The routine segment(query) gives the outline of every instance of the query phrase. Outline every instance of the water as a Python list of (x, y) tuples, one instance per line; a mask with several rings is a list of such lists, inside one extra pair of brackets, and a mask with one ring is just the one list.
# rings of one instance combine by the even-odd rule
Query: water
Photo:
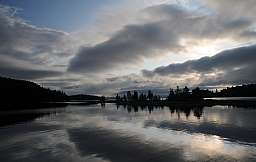
[(210, 98), (206, 98), (204, 99), (218, 100), (227, 100), (242, 101), (256, 101), (256, 97), (214, 97)]
[[(40, 162), (69, 162), (73, 161), (78, 162), (143, 162), (196, 161), (217, 161), (221, 162), (226, 161), (239, 161), (243, 162), (250, 161), (256, 161), (256, 109), (250, 109), (236, 108), (224, 106), (185, 108), (180, 107), (146, 108), (118, 107), (114, 104), (106, 104), (105, 108), (99, 105), (83, 106), (69, 106), (59, 109), (49, 109), (41, 110), (1, 113), (1, 117), (10, 119), (14, 118), (17, 120), (10, 120), (6, 123), (2, 123), (0, 130), (0, 162), (7, 162), (11, 161), (26, 162), (35, 161)], [(22, 117), (27, 119), (25, 122)]]

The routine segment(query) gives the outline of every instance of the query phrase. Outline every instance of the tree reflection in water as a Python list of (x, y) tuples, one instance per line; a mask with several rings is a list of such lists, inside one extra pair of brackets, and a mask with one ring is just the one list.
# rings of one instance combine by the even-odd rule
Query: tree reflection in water
[[(171, 114), (177, 114), (179, 119), (182, 112), (188, 118), (191, 114), (192, 111), (193, 113), (193, 115), (199, 119), (201, 118), (203, 114), (203, 110), (204, 106), (197, 106), (179, 105), (175, 105), (171, 106), (168, 106), (169, 110)], [(135, 105), (127, 104), (121, 105), (117, 104), (116, 106), (118, 110), (120, 107), (127, 110), (128, 113), (135, 112), (143, 111), (147, 111), (151, 114), (154, 110), (158, 110), (162, 109), (162, 110), (166, 107), (164, 106), (154, 106), (148, 105), (150, 106), (140, 105)]]

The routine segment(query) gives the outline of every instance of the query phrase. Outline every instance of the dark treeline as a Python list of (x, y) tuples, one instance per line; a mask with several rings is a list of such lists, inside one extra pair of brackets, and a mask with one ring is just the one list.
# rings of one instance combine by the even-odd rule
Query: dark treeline
[(17, 109), (37, 108), (58, 107), (62, 107), (67, 105), (68, 104), (63, 102), (72, 101), (80, 101), (82, 102), (89, 101), (84, 104), (86, 104), (104, 102), (105, 102), (105, 98), (104, 96), (82, 95), (84, 94), (74, 95), (68, 96), (68, 95), (61, 91), (56, 90), (52, 90), (48, 88), (45, 88), (37, 84), (30, 81), (21, 80), (2, 77), (0, 77), (0, 94), (1, 100), (0, 104), (1, 108), (0, 110)]
[(150, 89), (147, 94), (141, 93), (140, 94), (136, 91), (135, 91), (132, 93), (131, 91), (127, 91), (127, 94), (125, 94), (122, 96), (121, 97), (118, 93), (116, 96), (116, 101), (125, 102), (129, 102), (144, 101), (156, 101), (161, 100), (161, 97), (158, 95), (154, 95), (151, 91)]
[(64, 92), (55, 90), (51, 90), (47, 88), (42, 87), (39, 85), (35, 83), (29, 81), (6, 78), (0, 77), (0, 94), (1, 100), (0, 104), (1, 108), (0, 110), (19, 109), (35, 108), (50, 107), (66, 106), (66, 104), (49, 103), (52, 102), (56, 102), (67, 101), (68, 97)]
[(181, 89), (178, 85), (176, 89), (170, 89), (169, 92), (168, 96), (166, 98), (162, 98), (161, 96), (155, 94), (154, 95), (150, 89), (147, 93), (148, 94), (140, 93), (140, 95), (137, 91), (133, 91), (133, 94), (131, 91), (127, 91), (127, 93), (121, 96), (122, 95), (117, 94), (116, 97), (116, 101), (121, 102), (139, 102), (150, 101), (154, 102), (167, 100), (166, 101), (188, 100), (192, 100), (196, 99), (199, 100), (206, 97), (210, 97), (213, 96), (214, 93), (212, 91), (206, 90), (201, 90), (200, 88), (196, 88), (192, 90), (185, 86), (185, 87)]
[(203, 98), (220, 97), (255, 97), (256, 95), (256, 84), (247, 84), (249, 85), (245, 85), (233, 87), (229, 87), (220, 91), (216, 90), (212, 91), (207, 89), (201, 89), (198, 87), (193, 89), (189, 89), (186, 85), (184, 88), (180, 88), (178, 85), (175, 90), (171, 88), (167, 97), (163, 98), (160, 96), (152, 93), (150, 89), (146, 94), (142, 93), (138, 93), (137, 91), (130, 92), (132, 91), (127, 91), (127, 93), (123, 95), (116, 94), (116, 101), (120, 103), (132, 103), (141, 102), (139, 103), (146, 102), (161, 102), (166, 101), (164, 102), (173, 101), (194, 101), (203, 100)]
[(227, 88), (222, 90), (216, 94), (216, 97), (255, 97), (256, 95), (256, 84), (247, 84), (249, 85), (245, 85), (233, 87), (227, 87)]
[(34, 102), (41, 101), (61, 101), (66, 100), (69, 98), (68, 97), (64, 92), (55, 90), (51, 90), (47, 88), (42, 87), (39, 85), (35, 83), (29, 81), (6, 78), (0, 77), (0, 82), (1, 98), (2, 102), (5, 101), (7, 102), (12, 101), (15, 99), (15, 101), (27, 101), (27, 100), (31, 102), (36, 101)]

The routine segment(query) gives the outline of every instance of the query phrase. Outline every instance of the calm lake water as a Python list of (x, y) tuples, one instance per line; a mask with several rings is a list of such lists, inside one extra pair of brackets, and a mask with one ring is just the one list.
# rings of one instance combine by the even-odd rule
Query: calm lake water
[(236, 100), (243, 101), (256, 101), (256, 97), (214, 97), (210, 98), (206, 98), (204, 99), (218, 100), (233, 100), (238, 101)]
[[(256, 161), (256, 109), (250, 109), (236, 108), (225, 106), (203, 107), (187, 108), (167, 107), (150, 109), (146, 108), (118, 107), (114, 104), (106, 104), (104, 108), (100, 105), (82, 106), (69, 106), (59, 109), (50, 109), (31, 111), (31, 110), (16, 112), (1, 113), (1, 116), (7, 116), (9, 120), (8, 125), (0, 126), (0, 162), (7, 162), (11, 161), (26, 162), (34, 161), (41, 162), (115, 162), (167, 162), (172, 161), (176, 162), (183, 161), (217, 161), (221, 162), (228, 161), (232, 162), (237, 161), (245, 162), (250, 161)], [(18, 119), (19, 123), (13, 124), (11, 118)], [(29, 119), (25, 122), (21, 122), (23, 117)]]

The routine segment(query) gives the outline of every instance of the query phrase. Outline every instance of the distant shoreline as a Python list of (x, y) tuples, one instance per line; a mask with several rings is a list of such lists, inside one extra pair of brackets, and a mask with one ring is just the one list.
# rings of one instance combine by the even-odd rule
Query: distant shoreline
[[(0, 77), (0, 87), (1, 93), (0, 111), (17, 110), (31, 109), (52, 108), (64, 107), (68, 105), (80, 105), (101, 104), (104, 106), (105, 103), (115, 103), (118, 105), (147, 106), (185, 106), (183, 107), (192, 106), (206, 106), (223, 105), (240, 107), (256, 107), (256, 100), (237, 100), (236, 96), (237, 97), (248, 96), (256, 96), (256, 84), (251, 84), (233, 87), (224, 89), (220, 91), (212, 91), (201, 89), (198, 87), (191, 90), (187, 87), (182, 88), (170, 89), (169, 94), (164, 100), (162, 96), (155, 94), (149, 89), (147, 95), (137, 91), (127, 91), (127, 93), (122, 95), (117, 94), (115, 98), (101, 96), (85, 95), (87, 94), (68, 95), (62, 91), (52, 90), (48, 88), (43, 87), (35, 83), (29, 81)], [(214, 97), (225, 97), (222, 99), (215, 100)], [(231, 99), (233, 95), (235, 98)]]
[(127, 102), (122, 101), (110, 100), (106, 100), (105, 102), (94, 100), (95, 101), (87, 100), (66, 101), (54, 102), (48, 102), (32, 103), (34, 102), (28, 103), (18, 103), (7, 105), (1, 105), (1, 108), (2, 107), (0, 111), (13, 110), (29, 109), (48, 108), (54, 108), (65, 107), (69, 105), (88, 105), (101, 104), (103, 105), (107, 103), (113, 103), (118, 105), (139, 106), (143, 107), (148, 106), (158, 107), (167, 106), (179, 106), (190, 107), (205, 106), (209, 106), (209, 107), (218, 105), (227, 106), (242, 107), (246, 108), (255, 107), (256, 105), (256, 100), (218, 100), (207, 98), (208, 99), (190, 100), (184, 100), (174, 101), (176, 100), (170, 101), (166, 100), (156, 101), (125, 101)]

